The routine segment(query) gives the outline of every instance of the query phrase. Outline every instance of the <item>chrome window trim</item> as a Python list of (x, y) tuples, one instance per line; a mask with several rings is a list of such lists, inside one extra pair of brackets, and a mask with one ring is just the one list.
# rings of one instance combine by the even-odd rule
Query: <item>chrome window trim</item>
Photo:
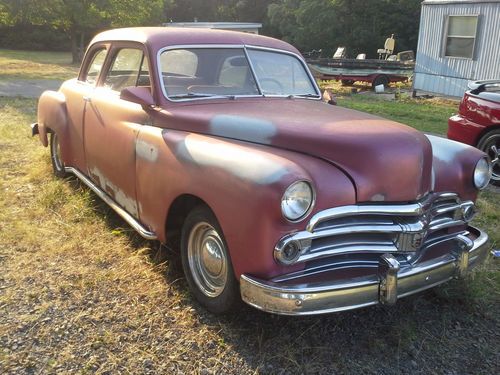
[[(242, 44), (189, 44), (185, 45), (176, 45), (164, 47), (158, 50), (156, 58), (157, 66), (156, 73), (160, 82), (161, 90), (165, 98), (170, 102), (188, 102), (202, 100), (224, 99), (229, 97), (242, 98), (287, 98), (291, 95), (263, 95), (260, 85), (257, 79), (255, 73), (252, 63), (247, 53), (247, 49), (251, 49), (286, 54), (295, 57), (302, 65), (318, 97), (309, 98), (305, 97), (304, 98), (300, 97), (298, 99), (314, 100), (318, 101), (322, 100), (321, 92), (311, 72), (306, 63), (300, 55), (293, 52), (274, 48)], [(219, 49), (217, 48), (232, 49), (243, 49), (246, 56), (249, 62), (251, 72), (257, 85), (260, 94), (256, 95), (216, 95), (209, 97), (174, 99), (168, 97), (162, 77), (161, 62), (160, 57), (162, 53), (170, 50), (185, 49)]]

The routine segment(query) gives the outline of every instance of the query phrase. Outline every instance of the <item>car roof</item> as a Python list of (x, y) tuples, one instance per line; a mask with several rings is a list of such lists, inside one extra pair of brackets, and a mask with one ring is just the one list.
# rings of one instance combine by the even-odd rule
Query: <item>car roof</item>
[(131, 41), (141, 43), (146, 45), (153, 50), (158, 50), (164, 47), (180, 45), (202, 45), (206, 44), (235, 45), (249, 45), (270, 48), (279, 49), (295, 53), (299, 53), (294, 47), (287, 43), (280, 40), (255, 34), (223, 30), (191, 28), (159, 27), (138, 27), (136, 28), (126, 28), (114, 29), (102, 32), (96, 35), (91, 42), (90, 46), (97, 42), (114, 41)]

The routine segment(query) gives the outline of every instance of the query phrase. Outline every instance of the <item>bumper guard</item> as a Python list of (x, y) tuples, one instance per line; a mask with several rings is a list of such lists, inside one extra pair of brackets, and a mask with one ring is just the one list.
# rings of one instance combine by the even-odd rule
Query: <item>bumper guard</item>
[(488, 254), (488, 238), (487, 234), (476, 228), (469, 226), (468, 230), (476, 235), (474, 239), (464, 236), (457, 237), (459, 245), (455, 251), (439, 257), (410, 266), (402, 267), (392, 254), (383, 254), (380, 258), (376, 275), (326, 283), (287, 285), (258, 279), (248, 275), (242, 275), (240, 279), (240, 288), (242, 299), (250, 305), (264, 311), (285, 315), (309, 315), (334, 312), (353, 309), (378, 304), (394, 304), (398, 298), (404, 297), (436, 286), (452, 279), (464, 277), (468, 270), (480, 263)]

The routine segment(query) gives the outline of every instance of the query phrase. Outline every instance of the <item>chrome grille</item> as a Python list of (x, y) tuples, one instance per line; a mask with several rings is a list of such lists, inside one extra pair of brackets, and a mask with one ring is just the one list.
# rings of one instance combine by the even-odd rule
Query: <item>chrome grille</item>
[[(304, 231), (293, 233), (282, 238), (275, 247), (275, 258), (283, 264), (292, 264), (330, 256), (360, 253), (404, 253), (409, 254), (416, 253), (430, 244), (450, 237), (450, 230), (456, 227), (456, 235), (463, 234), (465, 230), (464, 226), (474, 215), (474, 205), (472, 201), (461, 201), (456, 193), (442, 193), (440, 194), (431, 194), (419, 201), (407, 204), (366, 204), (346, 206), (328, 209), (320, 212), (313, 216)], [(284, 251), (290, 246), (294, 246), (298, 251), (291, 260), (286, 257), (291, 253)]]

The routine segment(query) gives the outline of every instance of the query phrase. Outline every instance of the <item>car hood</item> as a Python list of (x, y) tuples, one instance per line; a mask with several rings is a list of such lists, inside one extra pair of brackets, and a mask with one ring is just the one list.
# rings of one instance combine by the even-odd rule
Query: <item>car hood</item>
[[(351, 179), (355, 185), (358, 202), (369, 201), (414, 201), (431, 190), (432, 158), (432, 147), (426, 136), (413, 128), (368, 114), (340, 107), (332, 106), (319, 101), (299, 99), (268, 99), (238, 99), (225, 102), (199, 101), (195, 104), (171, 106), (168, 111), (162, 111), (161, 120), (158, 126), (183, 130), (266, 145), (296, 151), (326, 160), (344, 171)], [(335, 189), (334, 181), (331, 189)]]

